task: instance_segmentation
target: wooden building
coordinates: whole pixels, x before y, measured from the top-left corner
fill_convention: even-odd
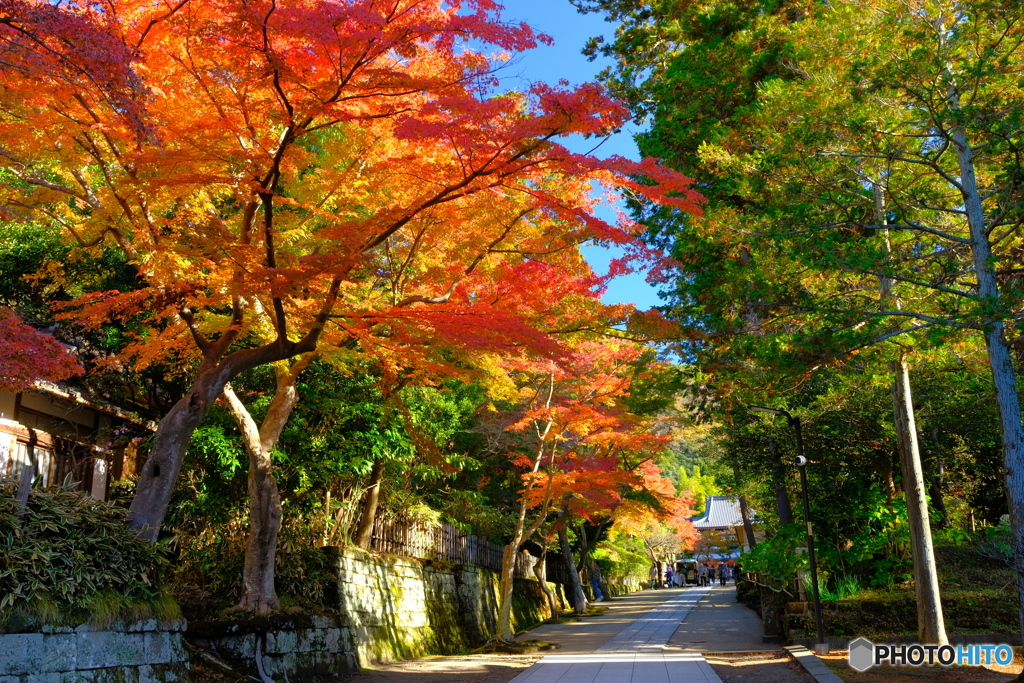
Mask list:
[[[44,486],[61,485],[67,480],[75,483],[96,498],[106,499],[110,481],[135,474],[140,466],[139,442],[143,436],[155,431],[156,423],[139,418],[123,408],[86,397],[75,389],[45,382],[38,382],[33,389],[16,393],[0,392],[0,477],[19,479],[24,468],[31,467],[36,485]]]
[[[739,503],[737,499],[725,496],[707,496],[704,514],[698,517],[690,518],[693,525],[703,536],[710,537],[719,536],[723,537],[734,536],[736,544],[746,552],[752,547],[746,536]],[[749,511],[756,542],[762,540],[758,533],[761,531],[759,522],[754,511]],[[718,554],[733,556],[731,552],[719,552]],[[724,559],[718,557],[714,559]]]

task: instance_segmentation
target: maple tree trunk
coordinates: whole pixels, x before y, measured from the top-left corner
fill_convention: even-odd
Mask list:
[[[355,542],[358,547],[365,550],[369,548],[372,540],[373,525],[376,517],[379,501],[381,484],[383,479],[384,467],[384,460],[376,460],[371,471],[369,487],[364,495],[360,519],[357,529]]]
[[[296,386],[297,375],[310,362],[308,357],[291,368],[279,364],[276,368],[276,390],[262,425],[259,429],[251,415],[229,384],[225,386],[222,396],[237,424],[242,435],[249,461],[248,483],[250,528],[244,562],[243,591],[235,610],[259,613],[265,613],[279,608],[280,604],[275,587],[275,565],[277,541],[282,515],[279,489],[273,473],[271,454],[299,398]]]
[[[551,619],[556,619],[560,613],[560,607],[557,599],[554,593],[551,589],[548,583],[547,576],[546,563],[548,551],[548,542],[542,533],[541,548],[542,548],[540,558],[535,564],[533,570],[535,576],[538,580],[547,600],[551,614]]]
[[[533,571],[535,576],[540,583],[540,587],[545,595],[549,607],[551,618],[553,619],[557,618],[560,612],[557,600],[547,581],[546,568],[547,547],[545,542],[540,559],[534,564]]]
[[[135,495],[128,512],[129,526],[139,531],[139,536],[152,542],[156,541],[190,441],[193,433],[230,380],[243,371],[296,356],[312,348],[289,342],[268,344],[258,348],[236,351],[219,360],[205,359],[200,367],[190,391],[176,403],[159,423],[151,452],[140,473]]]
[[[1007,496],[1012,530],[1011,542],[1017,579],[1019,625],[1024,630],[1024,429],[1014,367],[1010,351],[1005,342],[1005,324],[999,319],[985,320],[984,334],[990,367],[993,377],[1000,422]],[[971,246],[975,272],[978,282],[978,294],[982,299],[995,305],[999,298],[998,282],[980,194],[977,184],[972,151],[963,128],[955,128],[950,135],[957,155],[963,197],[971,236]],[[956,108],[959,104],[958,94],[953,85],[950,91],[950,103]]]
[[[567,579],[570,584],[574,612],[577,616],[581,616],[586,612],[587,606],[587,600],[583,590],[569,543],[567,529],[563,526],[559,529],[558,534],[562,555],[567,571]]]
[[[925,644],[948,644],[940,598],[939,587],[929,520],[929,514],[916,430],[908,368],[904,360],[900,359],[893,363],[894,375],[892,394],[899,454],[908,514],[908,520],[914,571],[918,621],[918,641]]]
[[[518,538],[514,538],[512,542],[505,546],[503,551],[501,576],[499,582],[499,612],[495,639],[502,642],[510,642],[514,636],[511,627],[511,619],[512,597],[514,586],[514,578],[515,558],[522,540],[521,534]]]

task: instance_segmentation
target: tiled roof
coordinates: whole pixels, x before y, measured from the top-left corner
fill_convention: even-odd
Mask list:
[[[711,529],[716,528],[721,529],[742,526],[743,523],[738,500],[724,496],[708,496],[704,515],[690,519],[696,529]],[[751,516],[751,522],[755,521],[756,514],[748,510]]]

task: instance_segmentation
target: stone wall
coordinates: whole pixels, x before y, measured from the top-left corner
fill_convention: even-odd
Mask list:
[[[472,565],[448,565],[404,557],[382,557],[354,549],[329,548],[337,580],[328,606],[334,614],[327,616],[283,615],[250,619],[190,623],[187,634],[190,642],[226,661],[233,669],[256,675],[257,651],[265,674],[271,678],[298,681],[350,671],[378,662],[466,652],[485,643],[495,632],[497,623],[499,575],[495,572]],[[514,630],[523,630],[552,616],[539,581],[516,578],[513,595],[512,620]],[[614,586],[613,594],[629,593],[640,585]],[[561,594],[560,585],[549,584],[557,596]]]
[[[104,630],[95,630],[86,624],[78,627],[44,627],[41,632],[0,634],[0,683],[146,683],[187,681],[188,658],[182,643],[183,620],[160,626],[154,619],[140,622],[116,625]]]
[[[258,675],[257,652],[264,674],[275,679],[289,678],[303,681],[357,670],[356,656],[351,646],[350,634],[339,616],[300,615],[279,615],[235,620],[196,622],[189,624],[187,635],[191,643],[218,656],[237,669]]]
[[[431,654],[455,654],[480,646],[494,634],[497,622],[499,577],[496,572],[469,565],[444,566],[404,557],[383,558],[363,553],[357,550],[336,550],[335,569],[338,580],[337,604],[343,624],[348,630],[360,664],[416,657]],[[551,616],[539,581],[516,578],[513,600],[513,629],[525,629]]]

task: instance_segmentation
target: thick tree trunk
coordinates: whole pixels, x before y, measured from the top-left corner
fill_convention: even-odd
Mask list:
[[[511,629],[511,613],[514,578],[515,556],[523,542],[545,523],[550,503],[550,488],[551,478],[549,473],[544,501],[535,519],[530,525],[526,524],[528,509],[528,495],[530,491],[530,485],[523,491],[519,501],[519,508],[515,526],[510,543],[506,546],[503,554],[502,569],[499,585],[499,609],[495,636],[491,639],[500,643],[511,641],[513,636]],[[550,418],[542,430],[537,424],[538,448],[533,458],[532,474],[539,473],[544,458],[547,438],[554,424]],[[554,376],[551,374],[545,407],[550,408],[554,390]],[[554,460],[554,448],[549,456]]]
[[[281,607],[275,588],[275,565],[277,541],[282,514],[279,490],[273,472],[271,454],[299,398],[296,386],[298,375],[312,359],[311,353],[291,367],[285,361],[275,366],[276,386],[275,393],[261,427],[257,429],[255,421],[228,383],[221,393],[242,434],[249,461],[248,490],[250,506],[250,527],[244,563],[243,592],[235,610],[259,613],[265,613]]]
[[[570,593],[572,597],[574,613],[578,616],[585,614],[587,607],[587,600],[582,587],[576,565],[572,555],[572,550],[570,546],[566,527],[563,526],[559,529],[558,534],[562,555],[567,571],[567,579],[570,584]]]
[[[768,437],[768,448],[773,460],[772,480],[776,495],[776,501],[779,520],[781,524],[788,524],[793,522],[793,516],[785,480],[785,468],[781,459],[778,455],[776,445],[773,438]]]
[[[748,548],[753,549],[756,545],[756,539],[755,539],[745,496],[740,495],[737,497],[740,507],[741,517]],[[732,467],[734,475],[735,487],[739,488],[741,481],[740,470],[737,458],[732,458]]]
[[[383,460],[376,460],[372,468],[369,486],[364,496],[361,514],[357,529],[355,542],[358,547],[365,550],[369,548],[372,538],[372,531],[379,503],[380,489],[383,478],[384,464]]]
[[[210,347],[207,358],[200,366],[194,384],[188,393],[173,406],[160,422],[149,457],[141,470],[135,496],[129,509],[129,525],[139,531],[139,536],[152,542],[156,540],[192,435],[228,382],[240,373],[252,368],[290,358],[315,348],[316,336],[311,334],[302,343],[273,343],[258,348],[239,351],[220,358],[221,349],[235,337],[226,334]]]
[[[1000,421],[1007,495],[1010,511],[1015,570],[1017,575],[1018,607],[1020,626],[1024,630],[1024,430],[1014,368],[1010,352],[1006,343],[1004,322],[994,317],[986,321],[984,333],[990,366],[992,372]],[[972,149],[962,128],[953,129],[951,136],[957,156],[964,204],[970,229],[972,254],[980,299],[994,306],[998,303],[999,293],[994,261],[975,172]],[[955,85],[950,88],[950,103],[955,109],[960,104]]]
[[[236,610],[264,613],[279,608],[280,604],[274,585],[274,571],[277,537],[281,521],[281,508],[279,491],[273,474],[269,451],[264,450],[255,421],[228,383],[223,390],[223,396],[240,429],[249,459],[248,486],[250,527],[244,563],[243,590]]]
[[[929,521],[929,515],[915,424],[908,368],[902,358],[893,364],[894,380],[892,393],[900,462],[906,499],[914,571],[918,618],[918,641],[927,644],[948,644],[945,629]]]

